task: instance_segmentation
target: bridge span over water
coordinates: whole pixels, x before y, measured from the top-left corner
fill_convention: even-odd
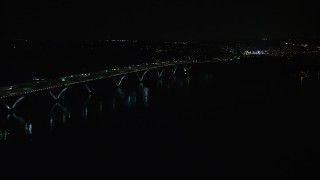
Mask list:
[[[113,78],[113,80],[117,86],[120,86],[126,75],[136,73],[139,81],[143,81],[144,77],[148,71],[153,70],[157,70],[158,77],[161,77],[163,74],[164,68],[173,67],[171,73],[175,74],[178,65],[183,65],[204,63],[217,62],[217,60],[201,61],[192,61],[173,61],[148,63],[137,65],[128,66],[110,69],[94,72],[82,74],[72,75],[67,76],[58,78],[45,80],[35,81],[18,84],[10,86],[0,87],[0,99],[7,98],[15,96],[23,96],[32,93],[49,90],[56,88],[65,87],[58,95],[55,95],[50,92],[50,95],[56,100],[60,98],[61,94],[65,91],[67,87],[71,85],[83,83],[89,92],[91,92],[90,88],[84,83],[88,82],[106,78]],[[115,78],[119,76],[121,78]]]

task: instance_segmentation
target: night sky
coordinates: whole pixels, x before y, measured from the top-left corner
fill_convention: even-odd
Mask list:
[[[231,38],[320,38],[320,14],[315,3],[306,2],[302,0],[260,1],[229,0],[217,1],[205,1],[195,0],[190,2],[186,2],[182,0],[174,0],[128,1],[118,0],[113,2],[103,1],[53,0],[9,0],[1,2],[1,25],[3,33],[1,33],[2,38],[7,39],[86,39],[135,39],[158,40],[209,40]]]

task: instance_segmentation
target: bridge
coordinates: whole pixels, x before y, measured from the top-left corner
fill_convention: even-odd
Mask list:
[[[51,91],[50,94],[53,98],[53,99],[58,100],[67,87],[71,85],[83,83],[89,92],[91,92],[90,88],[84,83],[88,82],[106,78],[112,78],[116,85],[116,86],[120,86],[126,75],[129,74],[136,73],[140,83],[144,78],[148,71],[155,69],[159,78],[163,75],[164,68],[173,66],[172,74],[176,74],[177,67],[178,65],[197,64],[202,63],[217,62],[217,59],[207,61],[173,61],[148,63],[137,65],[127,66],[123,67],[104,70],[91,73],[79,74],[75,75],[71,75],[54,79],[43,80],[39,81],[28,82],[20,84],[9,86],[4,87],[0,87],[0,99],[16,96],[23,96],[32,93],[49,90],[56,88],[64,88],[58,95],[54,95]],[[7,105],[7,108],[10,109],[14,108]],[[119,76],[121,78],[115,78]],[[12,105],[15,106],[16,104]]]
[[[23,99],[28,99],[27,95],[41,91],[48,92],[48,96],[52,97],[54,101],[48,115],[48,124],[50,129],[54,128],[56,121],[55,112],[62,112],[63,117],[60,122],[64,124],[71,116],[71,110],[66,106],[62,105],[60,100],[64,97],[63,94],[68,91],[70,85],[80,84],[87,89],[87,100],[81,104],[81,119],[86,120],[88,116],[88,104],[92,95],[91,90],[87,83],[88,82],[106,78],[110,78],[115,84],[116,87],[121,86],[122,82],[127,80],[126,76],[133,75],[137,76],[137,81],[142,82],[150,71],[156,71],[152,74],[157,76],[162,82],[161,78],[165,76],[174,76],[181,67],[181,72],[187,73],[188,65],[221,62],[226,62],[216,58],[215,59],[206,61],[174,61],[158,62],[147,64],[134,65],[110,69],[89,73],[72,75],[48,80],[42,79],[35,81],[4,87],[0,87],[0,96],[2,108],[6,108],[3,115],[6,115],[2,123],[6,124],[7,122],[12,121],[19,122],[20,125],[24,126],[23,130],[28,135],[32,134],[33,128],[33,124],[22,116],[20,116],[16,108],[21,101],[26,101]],[[118,105],[117,99],[123,101],[130,107],[136,106],[138,96],[129,95],[125,98],[121,88],[116,88],[115,91],[112,102],[112,108],[116,109]],[[148,101],[149,97],[148,88],[143,86],[143,83],[139,83],[139,90],[142,95],[140,99],[144,106],[148,106]],[[0,141],[6,141],[11,132],[5,128],[0,127]],[[59,93],[52,93],[55,88],[59,89]],[[99,111],[102,112],[102,102],[99,105]]]

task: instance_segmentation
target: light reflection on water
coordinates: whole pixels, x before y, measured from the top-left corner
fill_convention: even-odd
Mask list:
[[[24,115],[28,110],[24,111],[22,105],[19,105],[19,112],[11,111],[2,119],[1,126],[1,141],[7,141],[12,134],[26,134],[30,138],[39,132],[39,128],[48,129],[49,132],[59,131],[59,129],[66,129],[80,123],[91,123],[98,119],[105,121],[113,120],[117,122],[117,118],[132,112],[148,112],[148,108],[157,106],[157,102],[170,97],[183,96],[186,102],[189,97],[198,96],[191,93],[195,91],[204,98],[203,91],[208,85],[214,87],[211,92],[217,93],[214,104],[220,104],[216,107],[221,107],[229,101],[234,100],[234,97],[241,99],[240,91],[233,91],[233,87],[229,87],[228,82],[224,82],[220,85],[216,87],[216,80],[212,73],[200,73],[195,75],[174,76],[170,78],[163,78],[155,80],[150,83],[140,82],[129,86],[112,87],[108,87],[109,91],[102,95],[96,94],[94,90],[90,93],[85,91],[83,98],[78,98],[77,89],[74,89],[71,93],[72,87],[69,87],[71,90],[61,97],[60,101],[56,101],[52,102],[52,99],[41,103],[48,104],[52,108],[48,110],[40,105],[29,106],[36,109],[34,112],[48,112],[47,117],[40,115],[34,114],[25,118]],[[225,93],[225,97],[218,95]],[[39,122],[46,122],[46,126],[44,124]],[[105,88],[102,84],[101,88]],[[163,103],[171,103],[164,101]],[[227,87],[229,89],[222,89]],[[189,106],[195,106],[193,104]]]
[[[68,108],[64,106],[59,103],[55,103],[52,107],[49,114],[49,125],[52,130],[54,127],[59,125],[66,126],[66,125],[70,119],[71,118],[71,114]]]

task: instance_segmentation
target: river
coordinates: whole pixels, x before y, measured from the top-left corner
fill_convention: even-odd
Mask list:
[[[308,78],[303,80],[294,73],[277,63],[265,66],[255,62],[246,63],[223,63],[187,66],[185,71],[180,67],[174,77],[168,68],[163,77],[159,79],[154,71],[147,74],[144,81],[140,83],[134,73],[125,79],[121,87],[116,87],[111,79],[98,80],[87,84],[93,92],[89,93],[83,84],[71,86],[63,93],[59,102],[52,99],[48,91],[28,95],[12,112],[1,106],[1,151],[1,177],[31,179],[37,178],[48,179],[76,178],[93,179],[249,179],[307,179],[314,175],[319,176],[316,172],[316,165],[319,159],[319,134],[318,127],[320,79]],[[61,89],[56,89],[51,93],[58,94]],[[15,99],[9,99],[4,103],[12,103]]]

